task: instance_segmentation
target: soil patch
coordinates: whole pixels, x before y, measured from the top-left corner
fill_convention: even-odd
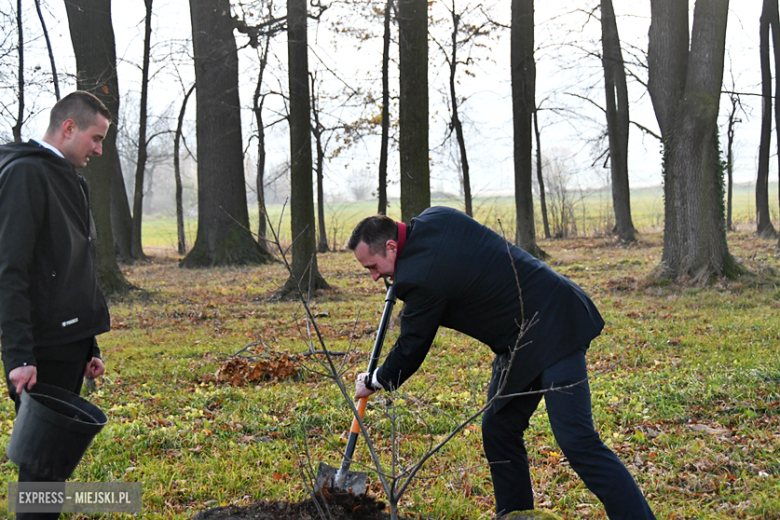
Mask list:
[[[245,506],[233,506],[219,507],[200,512],[190,520],[345,520],[390,520],[389,506],[369,495],[361,495],[357,496],[350,493],[329,493],[329,498],[324,500],[318,496],[316,504],[311,498],[298,503],[290,503],[282,501],[261,501]]]

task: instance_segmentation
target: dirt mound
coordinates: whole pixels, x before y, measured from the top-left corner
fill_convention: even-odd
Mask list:
[[[331,518],[335,520],[390,520],[389,510],[384,503],[371,496],[365,495],[356,496],[348,493],[329,493],[329,497],[326,501],[318,497],[316,503],[311,498],[299,503],[291,503],[280,501],[262,501],[243,507],[235,506],[219,507],[200,512],[190,520],[317,520]]]

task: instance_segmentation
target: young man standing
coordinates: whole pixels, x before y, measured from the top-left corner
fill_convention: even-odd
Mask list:
[[[84,377],[93,378],[103,375],[104,369],[95,337],[109,330],[110,322],[108,309],[97,280],[94,225],[90,214],[87,182],[75,170],[85,167],[91,157],[102,154],[102,143],[110,124],[110,113],[99,99],[87,92],[76,91],[59,101],[51,110],[49,127],[43,139],[0,146],[0,343],[9,396],[14,400],[18,412],[22,389],[32,389],[39,382],[79,393]],[[41,480],[28,468],[20,467],[19,482]],[[17,518],[58,518],[58,513],[33,516],[17,515]]]
[[[649,520],[655,517],[629,472],[612,451],[603,444],[593,426],[585,355],[591,340],[597,337],[605,324],[591,299],[573,282],[460,211],[449,208],[429,208],[413,219],[410,227],[384,216],[369,217],[358,223],[347,245],[374,279],[392,279],[395,295],[404,302],[400,336],[382,365],[371,374],[360,374],[356,383],[356,397],[367,396],[380,389],[395,390],[421,366],[441,325],[476,338],[496,352],[488,398],[498,397],[482,418],[483,443],[493,480],[497,514],[534,509],[532,485],[523,435],[543,393],[528,393],[543,390],[549,419],[556,439],[573,468],[604,505],[610,520]]]

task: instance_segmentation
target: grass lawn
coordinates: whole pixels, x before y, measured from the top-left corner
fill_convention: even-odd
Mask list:
[[[300,304],[267,299],[288,277],[281,265],[182,271],[172,257],[156,256],[151,261],[123,268],[128,279],[143,290],[111,303],[113,331],[100,338],[108,371],[90,398],[109,415],[109,423],[92,445],[73,478],[80,481],[142,481],[145,518],[185,519],[216,504],[246,504],[262,499],[296,502],[306,497],[301,469],[322,460],[337,466],[351,417],[334,383],[303,367],[297,378],[241,384],[219,383],[215,375],[226,357],[255,342],[257,354],[277,352],[296,354],[306,351],[307,324]],[[661,259],[661,236],[646,231],[635,246],[623,247],[604,237],[539,241],[554,268],[582,285],[599,307],[608,325],[588,353],[595,420],[602,437],[632,471],[659,519],[780,519],[780,277],[775,241],[758,240],[745,231],[729,235],[730,250],[753,274],[737,280],[717,282],[707,288],[648,287],[643,280]],[[422,369],[403,388],[397,438],[399,465],[408,465],[483,402],[492,356],[489,349],[464,336],[442,328]],[[481,449],[479,421],[469,426],[429,462],[401,504],[401,513],[412,518],[492,519],[492,486]],[[329,349],[343,352],[345,382],[364,369],[382,309],[384,288],[370,281],[349,252],[333,252],[319,256],[320,271],[333,288],[311,302]],[[604,509],[569,467],[551,435],[542,404],[526,435],[538,505],[569,519],[605,519]],[[366,419],[373,440],[387,462],[393,441],[391,424],[381,411],[387,395],[372,399]],[[1,401],[0,444],[8,443],[14,416],[11,401]],[[3,458],[0,468],[4,482],[15,480],[15,466]],[[355,454],[359,462],[369,461],[362,439]],[[345,224],[361,213],[353,208],[342,211]],[[0,515],[5,514],[5,485],[0,488]],[[383,496],[376,478],[369,477],[372,492]],[[391,328],[386,349],[399,331]]]

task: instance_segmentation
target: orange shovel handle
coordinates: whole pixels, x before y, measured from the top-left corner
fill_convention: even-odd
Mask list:
[[[360,397],[357,408],[358,414],[361,419],[364,417],[365,412],[368,398],[366,397]],[[359,434],[361,431],[359,423],[356,417],[353,420],[352,425],[350,431],[352,433]]]

